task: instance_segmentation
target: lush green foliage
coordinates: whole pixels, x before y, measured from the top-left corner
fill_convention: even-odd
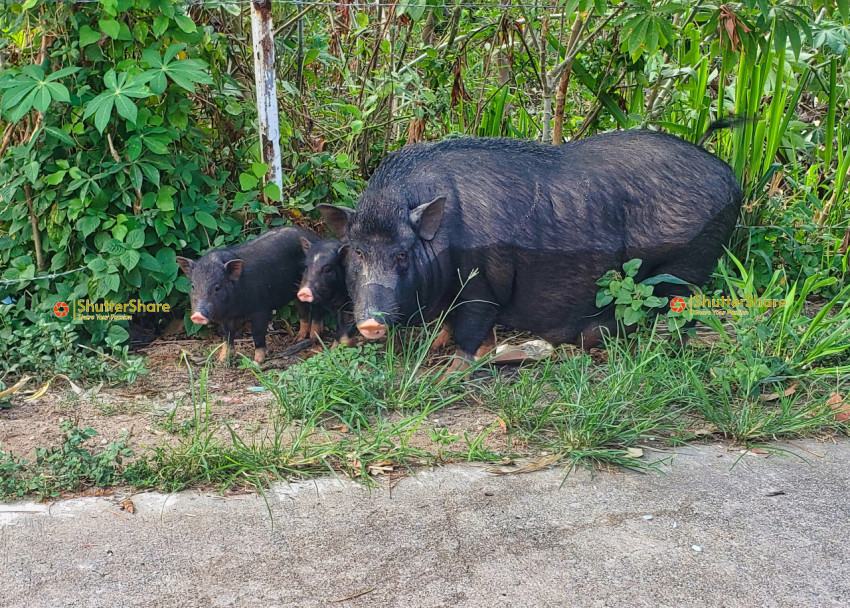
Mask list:
[[[247,5],[222,3],[196,5],[168,0],[102,0],[96,3],[0,0],[0,371],[99,373],[73,362],[83,342],[123,359],[128,336],[126,322],[53,323],[52,304],[79,298],[164,302],[184,311],[188,281],[177,272],[175,254],[191,256],[312,212],[317,202],[353,203],[364,179],[388,152],[408,142],[464,135],[529,137],[557,142],[615,128],[659,127],[696,142],[712,119],[734,112],[752,119],[743,129],[718,135],[708,146],[732,165],[747,191],[747,207],[732,249],[753,272],[755,290],[768,288],[776,266],[784,266],[789,281],[824,275],[814,293],[832,297],[845,289],[848,260],[848,100],[850,96],[848,1],[745,0],[739,3],[571,0],[539,4],[480,3],[448,9],[430,0],[392,6],[317,6],[303,13],[294,3],[274,4],[284,177],[283,192],[262,183],[267,169],[259,157],[251,91],[254,84]],[[69,272],[49,280],[34,277]]]

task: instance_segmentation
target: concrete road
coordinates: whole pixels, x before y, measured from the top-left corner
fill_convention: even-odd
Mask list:
[[[499,477],[479,467],[452,466],[399,481],[390,495],[385,488],[370,491],[348,481],[330,479],[278,487],[264,500],[255,496],[220,497],[192,492],[169,495],[150,493],[133,496],[135,515],[119,510],[120,497],[76,499],[48,506],[28,503],[0,504],[0,607],[78,606],[88,608],[262,606],[430,607],[569,606],[850,606],[850,441],[833,444],[798,442],[817,455],[796,449],[800,457],[747,455],[732,467],[739,454],[718,445],[684,449],[677,454],[666,475],[577,472],[565,481],[562,469]]]

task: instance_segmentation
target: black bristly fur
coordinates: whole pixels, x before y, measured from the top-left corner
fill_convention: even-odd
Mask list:
[[[350,245],[347,283],[354,300],[357,325],[372,317],[386,324],[430,320],[446,310],[473,269],[479,274],[466,284],[451,320],[459,350],[468,356],[476,352],[496,322],[531,332],[555,344],[576,342],[588,347],[599,343],[602,329],[616,330],[613,309],[596,309],[597,279],[634,257],[644,260],[636,281],[665,272],[696,285],[705,284],[730,237],[740,209],[742,193],[730,167],[707,151],[674,136],[641,130],[608,133],[554,147],[534,142],[511,139],[459,139],[402,148],[378,167],[352,216],[330,205],[319,207],[326,219]],[[445,196],[444,212],[433,240],[425,240],[412,223],[410,210]],[[661,296],[683,293],[683,287],[661,283],[655,290]]]
[[[352,302],[346,286],[345,275],[346,248],[338,239],[325,239],[311,243],[305,250],[306,258],[306,267],[300,286],[310,288],[314,298],[310,305],[314,316],[323,314],[323,310],[329,310],[335,314],[338,325],[337,340],[348,342],[354,333]]]
[[[267,328],[273,310],[279,309],[294,300],[305,266],[305,259],[300,239],[320,240],[315,233],[301,227],[282,227],[273,229],[255,238],[238,245],[210,251],[196,261],[178,258],[178,262],[191,281],[191,303],[193,312],[199,312],[208,319],[221,324],[225,338],[231,346],[235,332],[235,321],[249,317],[254,344],[257,349],[265,349]],[[235,279],[227,273],[226,263],[242,259],[241,273]],[[296,306],[302,323],[309,323],[309,307],[296,300]]]

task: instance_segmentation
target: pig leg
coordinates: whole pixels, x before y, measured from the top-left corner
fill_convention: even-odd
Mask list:
[[[449,340],[452,334],[451,326],[446,322],[434,340],[430,348],[430,352],[432,353],[445,347]]]
[[[487,336],[479,349],[476,351],[475,358],[478,359],[484,356],[492,351],[496,348],[496,343],[497,339],[496,335],[495,326]]]
[[[347,318],[352,316],[342,309],[340,309],[337,314],[338,327],[337,342],[344,346],[349,346],[353,344],[355,334],[357,330],[353,318],[347,322]]]
[[[229,364],[230,352],[232,350],[236,331],[236,323],[232,321],[228,321],[221,325],[221,334],[224,338],[224,342],[220,348],[218,356],[218,361],[227,365]]]
[[[299,319],[299,330],[296,338],[296,342],[300,342],[307,339],[310,328],[310,305],[300,301],[296,301],[295,304]]]
[[[327,309],[323,306],[310,305],[310,311],[309,338],[317,342],[321,339],[321,335],[324,328],[324,317]]]
[[[488,336],[494,337],[491,348],[495,345],[494,330],[497,314],[497,308],[485,302],[465,302],[458,308],[456,318],[453,324],[455,341],[457,348],[455,355],[455,360],[449,368],[449,372],[464,369],[469,366],[469,362],[473,361],[477,352],[488,343]]]
[[[271,315],[271,311],[262,311],[254,314],[251,318],[251,331],[255,348],[255,351],[253,360],[257,363],[261,363],[267,354],[266,337],[267,330]]]

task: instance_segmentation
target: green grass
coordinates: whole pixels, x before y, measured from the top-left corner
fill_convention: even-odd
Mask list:
[[[387,474],[399,475],[429,465],[466,461],[502,462],[521,458],[559,462],[567,473],[578,466],[616,466],[645,472],[661,462],[635,448],[680,444],[706,435],[692,429],[711,429],[711,437],[750,446],[781,438],[848,433],[850,425],[836,421],[828,400],[833,393],[847,396],[850,377],[847,289],[817,309],[804,303],[823,281],[817,277],[789,284],[779,272],[761,294],[753,285],[752,273],[733,258],[734,265],[720,267],[726,293],[785,299],[786,307],[708,320],[713,337],[683,346],[662,336],[663,317],[628,340],[609,340],[605,352],[590,354],[560,348],[557,358],[518,368],[498,370],[485,357],[465,373],[447,373],[448,360],[434,362],[430,347],[440,326],[392,330],[386,343],[326,350],[285,371],[264,371],[244,360],[273,399],[266,420],[244,429],[218,418],[208,382],[212,361],[195,368],[189,361],[191,413],[176,408],[161,426],[172,434],[168,441],[150,448],[125,469],[120,462],[126,446],[111,446],[99,453],[84,449],[88,431],[68,429],[60,449],[40,450],[37,463],[29,463],[11,454],[0,454],[0,468],[4,473],[3,497],[34,493],[44,495],[122,480],[134,486],[177,490],[192,486],[266,488],[271,482],[339,473],[368,483]],[[452,426],[445,423],[445,408],[468,419]],[[63,453],[80,466],[62,465]]]

